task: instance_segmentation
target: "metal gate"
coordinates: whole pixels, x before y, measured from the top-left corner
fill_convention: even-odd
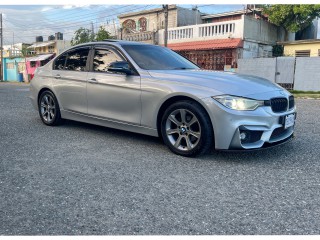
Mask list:
[[[276,69],[275,82],[287,89],[292,90],[293,88],[294,77],[295,61],[295,57],[280,57],[276,58]]]
[[[179,51],[178,53],[195,63],[199,66],[204,69],[213,70],[223,71],[225,66],[225,65],[229,65],[233,67],[236,67],[236,49],[228,49],[224,50],[203,50],[183,51]]]

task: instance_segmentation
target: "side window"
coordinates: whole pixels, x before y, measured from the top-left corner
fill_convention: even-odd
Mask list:
[[[66,54],[60,56],[55,60],[54,65],[54,70],[64,70],[65,62],[66,58]]]
[[[66,61],[66,65],[65,70],[76,71],[85,71],[86,69],[86,64],[88,56],[89,50],[90,49],[78,49],[78,50],[70,52],[68,54]]]
[[[123,61],[123,59],[118,55],[112,51],[111,50],[101,49],[95,49],[95,51],[93,61],[93,71],[96,72],[105,72],[112,73],[114,72],[109,72],[108,69],[110,67],[115,67],[116,63],[119,62]]]

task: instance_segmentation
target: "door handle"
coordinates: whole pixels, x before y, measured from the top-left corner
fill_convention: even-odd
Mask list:
[[[58,74],[57,75],[56,74],[54,78],[59,79],[62,77]]]
[[[97,84],[99,82],[94,78],[92,78],[88,80],[88,82],[93,84]]]

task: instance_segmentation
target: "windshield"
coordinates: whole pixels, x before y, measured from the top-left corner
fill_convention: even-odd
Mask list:
[[[147,70],[167,70],[188,69],[199,69],[199,67],[183,57],[171,50],[167,48],[162,47],[153,45],[121,45],[132,58],[140,68]]]

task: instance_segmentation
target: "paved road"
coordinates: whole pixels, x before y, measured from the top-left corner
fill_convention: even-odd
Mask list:
[[[184,158],[173,154],[156,138],[70,121],[59,127],[48,127],[43,124],[27,98],[28,88],[24,85],[0,83],[0,235],[75,235],[88,234],[92,235],[145,234],[314,234],[320,234],[320,126],[319,122],[320,100],[297,100],[298,114],[295,140],[281,147],[256,152],[240,153],[213,152],[199,158]]]

